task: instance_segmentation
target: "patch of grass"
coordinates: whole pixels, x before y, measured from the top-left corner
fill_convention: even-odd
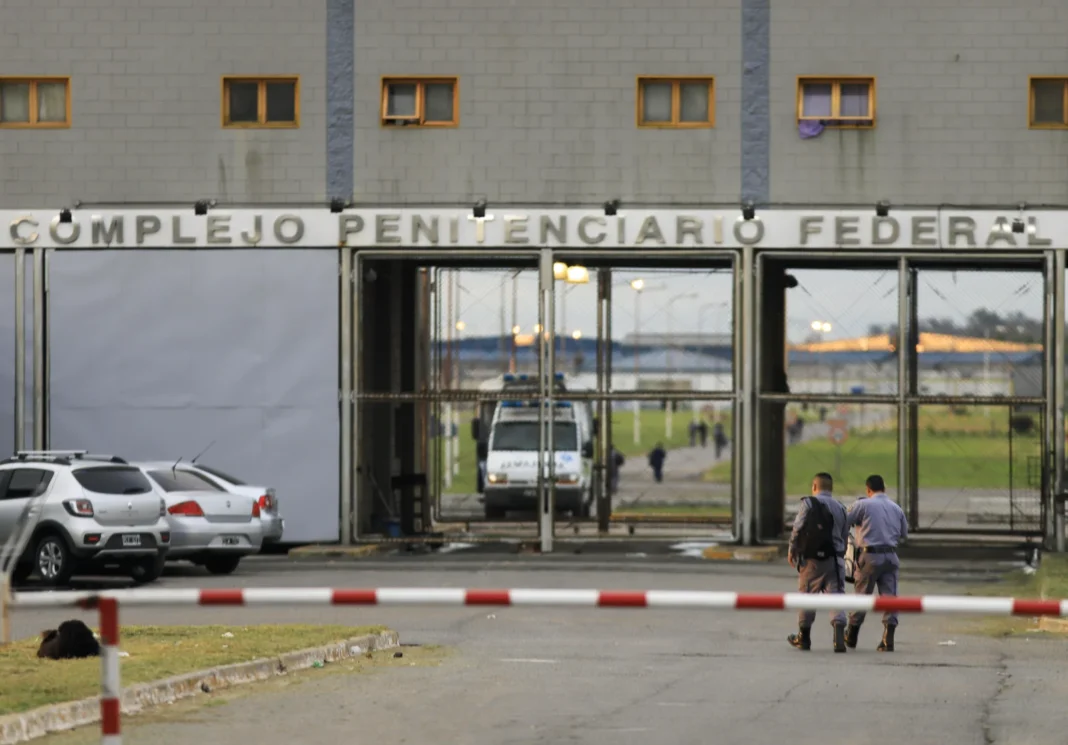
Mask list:
[[[299,691],[300,686],[320,684],[333,677],[372,674],[391,669],[405,669],[438,666],[452,653],[449,649],[433,645],[402,647],[403,657],[395,659],[393,648],[327,665],[322,668],[295,671],[277,677],[213,691],[209,694],[200,694],[163,707],[152,708],[133,717],[124,717],[122,724],[123,733],[135,742],[152,742],[153,727],[163,724],[213,721],[206,716],[210,710],[217,710],[255,696],[260,698],[260,704],[269,708],[272,696],[279,697]],[[98,745],[100,741],[99,725],[91,725],[71,731],[53,734],[34,741],[40,745]]]
[[[984,414],[981,407],[971,407],[980,410],[954,414],[946,407],[926,407],[920,414],[918,468],[920,489],[988,489],[1029,488],[1028,477],[1033,458],[1042,452],[1038,436],[1014,435],[1010,446],[1007,411],[995,409],[989,417]],[[896,418],[892,417],[873,428],[851,429],[848,440],[839,448],[825,437],[786,447],[786,487],[788,495],[808,493],[811,475],[823,469],[836,476],[836,491],[843,493],[859,493],[863,491],[865,478],[872,473],[881,473],[892,490],[897,488],[897,443]],[[730,483],[731,463],[723,462],[705,472],[705,480],[714,483]]]
[[[119,648],[130,655],[120,660],[122,686],[153,681],[223,665],[245,662],[327,644],[382,631],[384,627],[325,625],[274,625],[270,626],[162,626],[122,627]],[[56,661],[36,658],[39,639],[32,638],[0,647],[0,715],[21,712],[43,706],[91,697],[100,691],[100,662],[98,658]]]
[[[969,589],[968,596],[1009,596],[1017,598],[1052,599],[1068,599],[1068,557],[1055,554],[1044,554],[1039,569],[1033,574],[1026,574],[1021,571],[1015,571],[1006,575],[998,582],[985,583]],[[989,636],[1003,637],[1024,634],[1030,636],[1046,634],[1038,631],[1034,619],[1025,617],[975,619],[961,624],[962,631]]]
[[[658,505],[654,504],[644,505],[642,504],[613,509],[613,515],[622,517],[631,516],[662,515],[704,517],[729,517],[731,513],[730,507],[717,505]]]

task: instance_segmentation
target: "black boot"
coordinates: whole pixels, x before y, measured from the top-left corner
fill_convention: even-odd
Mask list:
[[[803,651],[808,651],[811,649],[810,628],[799,627],[799,633],[790,635],[786,638],[790,644],[796,648]]]
[[[860,627],[859,625],[849,625],[846,631],[845,638],[845,643],[847,647],[853,649],[857,647]]]
[[[845,624],[836,624],[833,625],[834,631],[833,642],[834,653],[846,653]]]
[[[877,651],[884,652],[894,652],[894,635],[896,626],[892,625],[884,624],[884,633],[881,641],[877,648]]]

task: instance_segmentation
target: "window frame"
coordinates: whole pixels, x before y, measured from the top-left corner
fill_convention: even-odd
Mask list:
[[[716,85],[715,76],[705,75],[690,75],[686,76],[670,75],[642,75],[636,77],[636,126],[641,129],[710,129],[715,127],[716,105],[715,101]],[[702,83],[706,83],[709,89],[708,120],[697,122],[683,122],[678,120],[681,113],[681,84]],[[645,85],[650,83],[655,84],[672,83],[672,122],[648,122],[644,120]]]
[[[425,76],[382,76],[380,80],[380,109],[379,113],[380,127],[390,129],[425,128],[457,128],[460,122],[460,84],[459,77],[454,75],[427,75]],[[447,122],[443,121],[425,121],[425,89],[427,85],[439,85],[441,84],[451,84],[453,88],[452,120]],[[389,87],[394,85],[416,85],[416,112],[413,117],[387,116]],[[392,123],[398,121],[409,121],[403,125]]]
[[[1028,128],[1040,130],[1068,130],[1068,75],[1033,75],[1028,77]],[[1034,118],[1036,101],[1035,84],[1039,82],[1049,82],[1058,81],[1062,83],[1063,109],[1061,123],[1035,122]]]
[[[221,79],[221,94],[222,100],[221,123],[223,129],[296,129],[300,127],[301,113],[301,81],[299,75],[223,75]],[[267,85],[271,83],[292,83],[294,87],[294,120],[290,122],[266,122],[267,104]],[[230,99],[231,85],[236,83],[255,83],[259,86],[257,93],[257,122],[230,122]]]
[[[15,84],[29,84],[30,88],[29,97],[29,108],[30,118],[29,122],[0,122],[0,129],[66,129],[72,126],[71,102],[71,76],[0,76],[0,85]],[[37,94],[37,85],[42,84],[49,84],[62,83],[65,87],[65,120],[61,122],[41,122],[36,120],[39,114]]]
[[[822,123],[825,128],[855,129],[871,129],[875,127],[877,118],[876,101],[877,82],[875,76],[865,75],[798,75],[796,89],[797,123],[804,121],[814,121]],[[840,110],[841,86],[866,83],[868,87],[869,116],[865,117],[843,117],[834,112]],[[804,115],[804,90],[806,85],[821,85],[832,85],[832,113],[830,117]]]

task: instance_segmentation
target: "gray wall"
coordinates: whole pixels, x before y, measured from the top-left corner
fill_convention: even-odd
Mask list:
[[[202,460],[253,483],[276,487],[286,521],[286,541],[337,540],[339,522],[338,315],[336,251],[274,251],[256,252],[58,252],[50,264],[51,404],[52,448],[117,453],[129,459],[190,459],[215,439],[216,443]]]
[[[1064,131],[1028,130],[1029,75],[1068,75],[1068,4],[1046,0],[943,0],[934,4],[925,0],[827,2],[823,0],[795,0],[774,5],[771,42],[771,197],[773,201],[873,202],[885,198],[901,203],[965,203],[1065,202],[1068,198],[1068,137]],[[796,125],[796,79],[798,75],[871,75],[877,77],[877,124],[871,131],[828,130],[816,139],[800,140]]]
[[[565,0],[407,2],[360,0],[355,7],[355,189],[357,200],[376,203],[465,202],[483,194],[493,201],[540,202],[575,200],[599,203],[614,196],[658,202],[738,200],[740,175],[740,8],[738,0],[693,3],[689,0],[630,0],[626,3]],[[716,128],[684,131],[636,129],[636,76],[655,75],[715,75],[717,84]],[[380,126],[378,108],[380,76],[457,75],[460,79],[460,127],[453,129],[385,129]]]
[[[0,458],[7,457],[13,452],[15,444],[15,347],[15,259],[13,253],[0,253]],[[24,437],[25,449],[33,448],[33,341],[34,337],[33,320],[33,268],[32,253],[27,253],[25,259],[24,307],[25,335],[24,399],[25,405]]]
[[[25,0],[0,2],[0,74],[7,76],[72,75],[72,128],[59,130],[4,130],[0,142],[0,203],[9,208],[59,206],[74,201],[219,199],[233,202],[323,199],[325,189],[326,3],[271,0],[219,0],[173,3],[116,0],[40,2]],[[221,76],[228,74],[301,75],[301,127],[294,130],[225,130],[221,128]]]
[[[14,355],[15,351],[14,294],[14,259],[11,253],[0,253],[0,458],[6,457],[13,451],[14,445],[15,372]]]

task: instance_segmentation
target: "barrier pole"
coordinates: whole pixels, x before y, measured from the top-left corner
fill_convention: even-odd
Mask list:
[[[100,597],[99,602],[99,615],[101,643],[101,676],[102,688],[100,696],[102,745],[121,745],[121,690],[119,656],[119,633],[118,602],[115,598]]]

